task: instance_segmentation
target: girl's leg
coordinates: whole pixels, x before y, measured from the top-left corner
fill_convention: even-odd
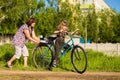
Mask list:
[[[55,43],[55,54],[54,61],[55,63],[58,59],[59,54],[60,50],[60,46],[57,40]]]
[[[62,38],[57,38],[55,42],[55,55],[53,63],[53,66],[56,67],[56,64],[59,60],[58,55],[59,57],[60,51],[61,46],[62,47],[64,42]]]

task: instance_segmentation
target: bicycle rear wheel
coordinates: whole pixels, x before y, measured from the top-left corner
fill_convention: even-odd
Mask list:
[[[74,46],[72,50],[71,57],[71,61],[75,70],[79,73],[81,73],[81,74],[85,72],[87,68],[88,61],[86,53],[83,48],[77,45],[78,46]]]
[[[33,51],[33,61],[36,68],[45,68],[50,69],[52,65],[53,59],[53,52],[50,47],[47,46],[49,45],[39,45],[35,47]]]

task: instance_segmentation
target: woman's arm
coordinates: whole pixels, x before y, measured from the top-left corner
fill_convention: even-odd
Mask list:
[[[31,41],[37,44],[41,43],[40,42],[40,41],[33,39],[30,35],[29,30],[25,29],[27,30],[24,30],[25,36]]]
[[[40,42],[40,40],[35,34],[34,29],[32,32],[32,38],[35,40]]]

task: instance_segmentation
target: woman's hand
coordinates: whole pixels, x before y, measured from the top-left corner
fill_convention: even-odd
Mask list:
[[[31,37],[29,31],[30,30],[24,30],[25,35],[28,39],[36,44],[39,44],[40,42],[40,40],[36,38]]]
[[[40,40],[38,41],[37,39],[35,43],[38,44],[40,44]]]

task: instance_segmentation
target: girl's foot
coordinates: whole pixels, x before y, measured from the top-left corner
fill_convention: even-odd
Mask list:
[[[56,67],[56,60],[54,60],[52,66],[55,67]]]
[[[54,67],[56,67],[56,64],[51,65]]]

